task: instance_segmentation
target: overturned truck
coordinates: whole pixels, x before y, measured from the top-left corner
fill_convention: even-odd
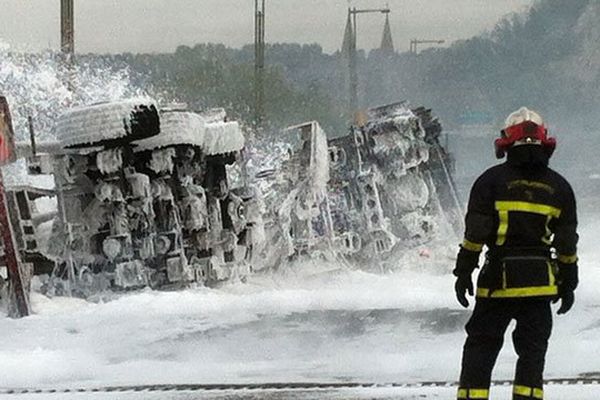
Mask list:
[[[344,134],[329,138],[316,121],[287,128],[277,139],[288,147],[272,169],[259,169],[272,154],[244,155],[245,139],[238,122],[229,121],[222,108],[203,113],[190,112],[180,105],[161,109],[152,99],[133,99],[72,109],[57,119],[52,143],[31,143],[27,148],[29,173],[52,175],[57,206],[50,233],[37,233],[51,240],[23,240],[19,246],[24,260],[33,264],[36,273],[48,275],[43,287],[48,293],[87,296],[108,290],[125,290],[146,287],[167,289],[185,287],[191,284],[213,285],[232,280],[243,280],[253,271],[277,269],[300,257],[322,257],[365,268],[381,267],[400,251],[432,240],[460,225],[459,205],[451,175],[453,161],[440,143],[441,126],[427,108],[410,109],[404,102],[371,109]],[[34,212],[33,199],[50,193],[15,187],[14,195],[19,207],[18,227],[27,227],[24,237],[35,238],[41,221],[49,221]],[[249,173],[245,167],[248,160],[260,170]]]
[[[109,289],[128,289],[149,286],[155,288],[175,288],[185,286],[192,282],[215,284],[235,277],[244,278],[249,272],[248,258],[252,247],[249,223],[244,216],[244,208],[251,208],[251,191],[232,190],[229,186],[227,167],[237,162],[244,144],[244,137],[238,123],[227,120],[224,110],[213,110],[203,115],[176,108],[158,109],[156,103],[147,99],[135,99],[74,109],[62,115],[57,122],[54,134],[56,143],[36,144],[36,153],[29,158],[30,173],[49,174],[54,176],[58,213],[52,228],[52,239],[43,253],[56,264],[47,285],[47,291],[85,295]]]
[[[410,109],[405,102],[366,110],[361,123],[353,125],[346,134],[328,139],[318,123],[312,122],[289,128],[286,132],[289,144],[289,158],[276,170],[263,171],[259,176],[266,181],[270,213],[266,226],[270,228],[271,242],[278,238],[281,245],[272,251],[278,252],[263,259],[270,260],[318,254],[327,258],[344,259],[364,268],[377,269],[387,265],[394,254],[444,236],[460,232],[461,218],[460,207],[452,177],[453,161],[440,142],[441,126],[428,109],[422,108]]]

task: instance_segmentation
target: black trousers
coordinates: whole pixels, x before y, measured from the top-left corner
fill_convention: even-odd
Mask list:
[[[512,334],[514,348],[518,356],[514,381],[513,400],[543,398],[543,373],[548,342],[552,328],[552,317],[549,299],[522,298],[518,299],[477,299],[473,313],[466,326],[468,336],[463,350],[462,367],[459,385],[469,393],[469,389],[487,389],[490,385],[492,371],[499,353],[503,345],[504,334],[511,320],[516,319],[516,327]]]

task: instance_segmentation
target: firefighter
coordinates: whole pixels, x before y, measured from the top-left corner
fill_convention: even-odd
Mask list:
[[[487,170],[477,179],[471,190],[466,219],[465,237],[458,253],[456,265],[453,273],[456,277],[455,289],[458,302],[465,307],[469,306],[466,294],[473,295],[472,272],[478,267],[481,250],[486,247],[485,261],[478,276],[475,307],[466,327],[467,337],[464,345],[458,399],[488,399],[492,369],[503,344],[504,334],[511,320],[517,321],[512,336],[513,344],[518,357],[513,387],[513,400],[530,399],[543,399],[543,372],[546,352],[552,326],[551,302],[561,301],[558,314],[568,313],[574,302],[574,291],[578,283],[576,245],[578,240],[575,198],[570,185],[562,176],[547,166],[555,147],[555,139],[550,137],[539,114],[523,107],[508,116],[500,137],[494,142],[498,159],[507,156],[506,161]]]

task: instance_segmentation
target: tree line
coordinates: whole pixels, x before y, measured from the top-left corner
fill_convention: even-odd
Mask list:
[[[496,124],[507,113],[525,104],[563,120],[586,121],[600,105],[600,53],[596,48],[600,35],[596,27],[600,10],[600,5],[592,0],[539,0],[528,12],[506,16],[490,31],[470,39],[456,42],[447,48],[430,48],[416,54],[405,52],[388,53],[377,50],[369,52],[359,51],[358,58],[360,106],[365,107],[407,100],[413,105],[431,107],[447,126],[456,126],[466,124]],[[236,118],[251,123],[253,116],[253,45],[235,49],[219,44],[199,44],[193,47],[181,46],[170,54],[124,54],[86,57],[107,59],[115,65],[128,65],[138,84],[147,87],[165,99],[184,101],[193,108],[224,107]],[[269,44],[266,49],[265,106],[267,120],[273,128],[317,119],[331,135],[344,133],[348,122],[348,72],[346,55],[340,52],[326,54],[319,45]]]

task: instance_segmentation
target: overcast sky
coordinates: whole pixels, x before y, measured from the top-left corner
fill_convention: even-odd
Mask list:
[[[76,32],[76,48],[78,52],[171,52],[180,44],[190,45],[206,42],[219,42],[236,48],[253,41],[253,24],[254,0],[75,0]],[[410,38],[456,40],[470,37],[490,28],[506,13],[524,11],[534,0],[352,0],[266,0],[266,38],[268,42],[320,43],[328,53],[337,50],[341,44],[348,5],[364,8],[380,7],[388,4],[392,11],[390,17],[393,39],[397,50],[407,50]],[[59,48],[59,0],[0,0],[0,41],[32,50],[44,48]],[[381,40],[384,18],[382,14],[358,16],[358,47],[370,49],[378,46]]]

